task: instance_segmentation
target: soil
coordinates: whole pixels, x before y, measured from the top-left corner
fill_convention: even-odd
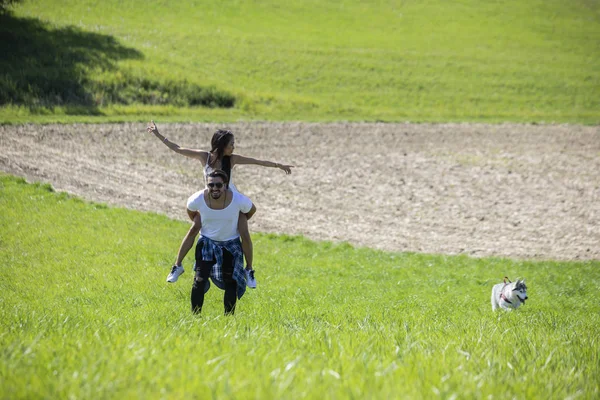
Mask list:
[[[600,127],[567,125],[403,124],[365,123],[237,123],[224,125],[208,124],[158,124],[161,133],[182,146],[207,150],[213,132],[218,128],[229,128],[236,134],[236,153],[247,156],[295,165],[290,176],[278,169],[242,165],[234,168],[233,175],[237,188],[252,199],[259,210],[250,223],[251,231],[305,235],[314,240],[345,241],[355,245],[394,251],[507,257],[521,259],[600,260]],[[34,181],[49,182],[57,191],[65,191],[89,200],[132,209],[162,213],[176,219],[187,220],[185,208],[188,196],[204,187],[200,162],[175,154],[145,130],[146,124],[0,126],[0,170]]]

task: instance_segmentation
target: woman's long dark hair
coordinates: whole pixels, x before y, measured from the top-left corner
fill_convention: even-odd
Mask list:
[[[229,143],[234,137],[233,133],[229,130],[219,129],[213,135],[211,142],[211,146],[212,148],[210,153],[217,156],[215,157],[211,157],[209,164],[213,168],[217,160],[221,160],[223,156],[225,149]]]

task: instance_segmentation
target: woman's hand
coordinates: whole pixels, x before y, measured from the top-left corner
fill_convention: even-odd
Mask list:
[[[147,129],[147,130],[149,133],[158,134],[158,129],[154,121],[152,121],[148,124]]]
[[[291,165],[282,164],[271,161],[265,160],[261,160],[249,157],[241,156],[242,155],[232,154],[232,167],[236,165],[259,165],[264,167],[277,168],[281,169],[289,175],[292,171],[290,169],[295,167]]]
[[[288,175],[292,173],[291,168],[295,167],[291,165],[278,164],[277,166],[288,174]]]

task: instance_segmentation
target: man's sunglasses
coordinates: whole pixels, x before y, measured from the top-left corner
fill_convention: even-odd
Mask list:
[[[210,188],[212,188],[216,187],[217,189],[221,189],[224,185],[224,184],[219,182],[217,183],[211,183],[213,182],[209,183],[206,185]]]

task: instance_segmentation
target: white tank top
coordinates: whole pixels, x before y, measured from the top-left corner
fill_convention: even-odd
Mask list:
[[[210,154],[209,152],[206,163],[203,170],[204,171],[204,175],[205,187],[207,183],[207,178],[210,173],[214,171],[214,167],[213,169],[209,164]],[[229,178],[229,188],[233,191],[240,193],[239,192],[233,182],[233,177],[232,179],[233,171],[233,166],[231,169],[231,175]]]

